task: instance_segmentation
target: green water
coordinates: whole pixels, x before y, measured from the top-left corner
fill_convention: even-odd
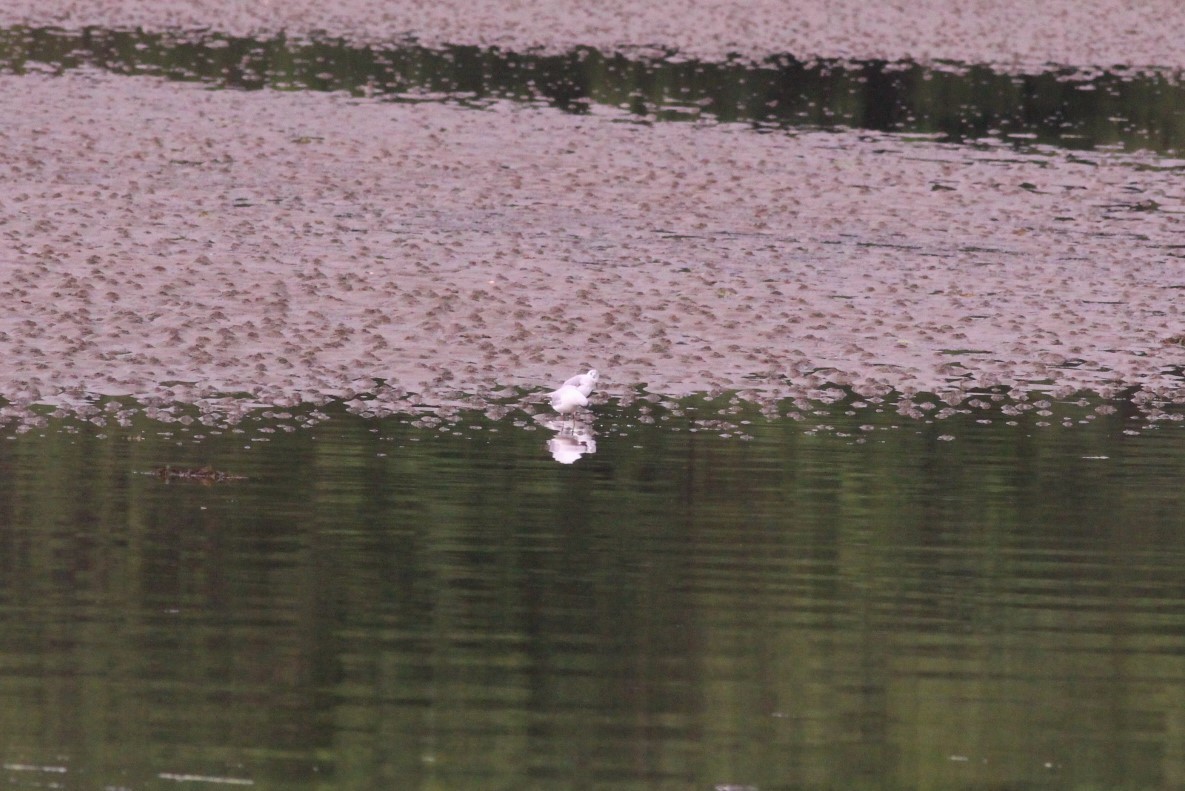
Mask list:
[[[554,463],[545,445],[550,433],[518,413],[495,421],[474,413],[437,426],[402,418],[366,419],[329,406],[321,423],[289,431],[295,421],[257,417],[232,430],[135,419],[130,426],[97,426],[64,418],[0,440],[0,778],[8,787],[104,788],[449,789],[1165,788],[1185,785],[1185,438],[1180,421],[1144,421],[1061,404],[1045,422],[981,411],[927,424],[839,404],[797,420],[699,400],[668,411],[657,405],[601,408],[595,450],[569,466]],[[152,476],[162,466],[214,468],[246,479],[205,483]]]

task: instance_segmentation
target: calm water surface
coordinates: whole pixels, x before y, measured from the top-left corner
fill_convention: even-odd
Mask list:
[[[259,788],[649,788],[1164,788],[1185,785],[1185,435],[1178,420],[1144,421],[1063,403],[1048,418],[983,410],[926,424],[842,403],[793,419],[703,400],[674,405],[603,406],[596,421],[596,453],[558,465],[546,447],[553,434],[519,412],[495,421],[474,412],[451,422],[361,417],[327,405],[310,428],[297,417],[257,417],[232,430],[137,418],[124,428],[63,418],[0,441],[0,781],[12,788],[145,788],[247,785]],[[215,468],[247,479],[206,483],[153,476],[162,466]]]

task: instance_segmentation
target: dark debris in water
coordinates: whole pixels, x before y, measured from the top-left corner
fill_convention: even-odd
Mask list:
[[[150,474],[167,483],[179,481],[208,484],[247,480],[246,476],[236,475],[209,467],[199,467],[195,468],[185,467],[163,466],[153,470]]]

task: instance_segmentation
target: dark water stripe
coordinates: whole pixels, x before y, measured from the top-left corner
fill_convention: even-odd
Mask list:
[[[671,51],[645,61],[582,47],[562,55],[541,55],[467,46],[434,49],[406,43],[387,49],[360,47],[339,41],[235,38],[212,33],[165,34],[91,28],[78,31],[18,27],[0,30],[0,71],[65,70],[86,66],[127,74],[147,74],[244,90],[268,88],[347,92],[401,101],[449,101],[478,107],[499,100],[539,103],[575,113],[588,113],[596,106],[611,106],[642,120],[741,122],[772,128],[852,128],[931,135],[941,141],[961,143],[984,138],[1004,139],[1022,147],[1047,145],[1081,150],[1110,146],[1178,155],[1185,147],[1185,89],[1175,75],[1114,69],[1088,73],[1060,69],[1037,75],[1005,75],[982,66],[923,66],[912,63],[800,61],[786,55],[757,65],[744,61],[709,63],[683,59]]]

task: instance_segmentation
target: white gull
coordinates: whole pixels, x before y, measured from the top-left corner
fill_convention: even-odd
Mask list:
[[[591,369],[585,374],[579,374],[570,378],[564,382],[560,389],[564,387],[575,387],[586,397],[590,395],[596,383],[599,379],[599,372],[595,369]]]
[[[565,381],[558,389],[548,394],[552,408],[559,414],[564,415],[572,414],[579,408],[588,406],[589,402],[588,398],[599,378],[599,373],[594,369],[590,369],[587,373],[574,376]]]

